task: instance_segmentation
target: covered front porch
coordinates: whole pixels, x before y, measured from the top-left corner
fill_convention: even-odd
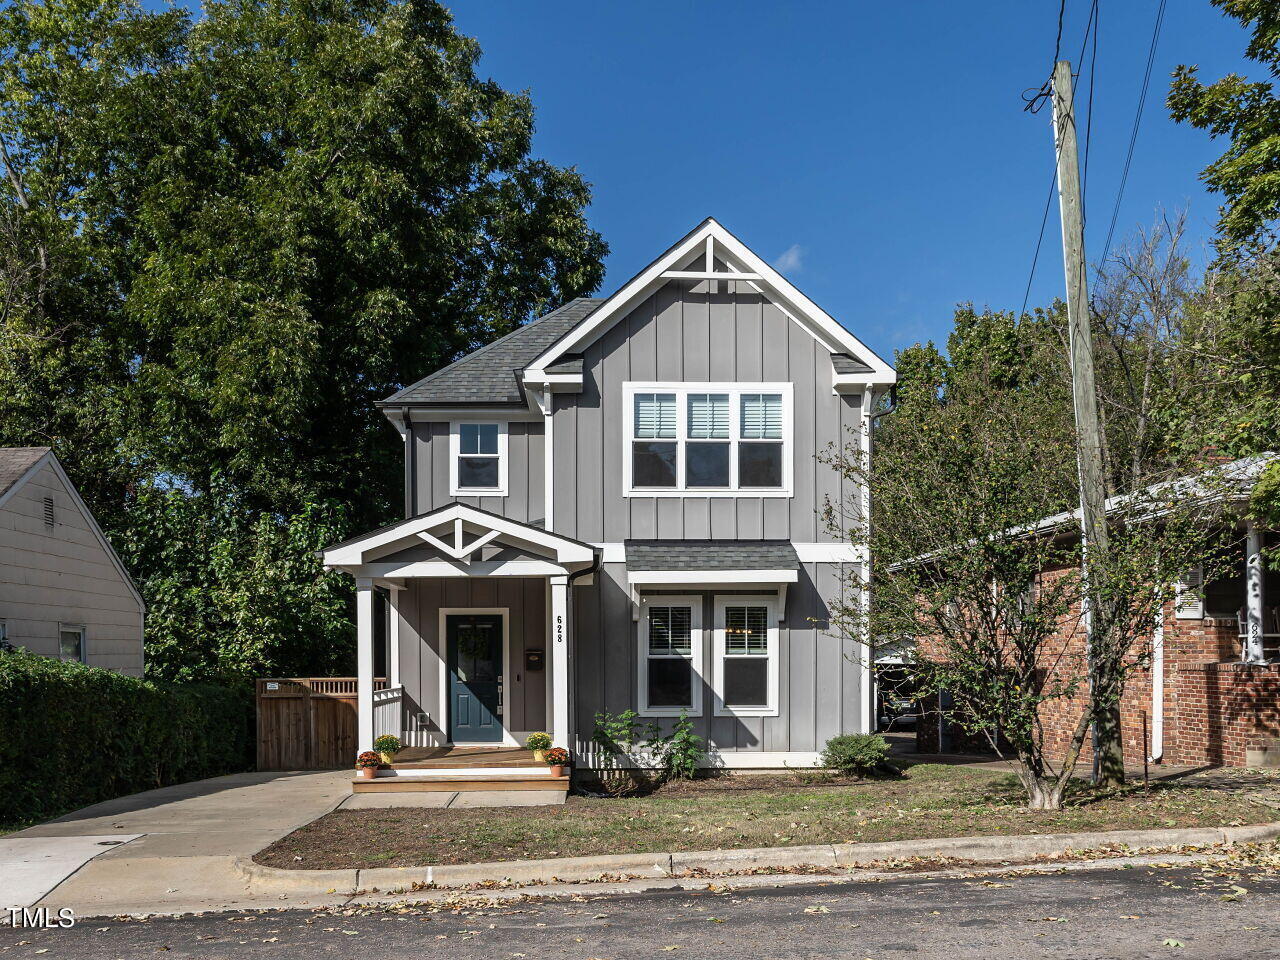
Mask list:
[[[375,739],[387,733],[398,737],[405,747],[376,781],[393,777],[406,782],[492,775],[549,776],[522,748],[529,732],[547,730],[556,745],[573,745],[571,588],[590,579],[597,565],[597,552],[590,546],[462,504],[454,504],[327,549],[324,554],[325,566],[351,573],[357,586],[357,749],[372,750]],[[387,688],[374,690],[375,654],[385,650]]]

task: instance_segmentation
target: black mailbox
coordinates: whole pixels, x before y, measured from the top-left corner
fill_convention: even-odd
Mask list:
[[[539,648],[525,649],[525,670],[528,672],[537,672],[544,670],[544,650]]]

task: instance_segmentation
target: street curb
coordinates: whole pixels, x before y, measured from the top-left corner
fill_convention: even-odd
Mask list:
[[[266,867],[242,856],[235,862],[256,893],[324,894],[337,892],[388,893],[426,888],[455,888],[478,884],[509,885],[670,878],[694,872],[702,874],[730,874],[772,869],[809,868],[833,870],[865,867],[888,860],[948,858],[979,863],[1013,861],[1073,851],[1229,844],[1280,839],[1279,822],[1250,826],[987,837],[967,837],[870,843],[616,855],[418,867],[310,871]]]

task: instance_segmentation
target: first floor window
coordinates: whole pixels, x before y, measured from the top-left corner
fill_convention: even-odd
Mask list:
[[[694,714],[700,713],[701,697],[701,681],[697,667],[701,659],[701,599],[694,597],[657,597],[644,601],[643,624],[640,640],[639,699],[641,713],[652,716],[677,715],[682,711]]]
[[[84,661],[84,628],[79,626],[60,625],[60,655],[63,659],[79,661]]]
[[[451,428],[451,475],[453,496],[471,494],[493,496],[501,496],[506,494],[506,467],[507,425],[503,423],[481,423],[464,422],[453,424]]]
[[[717,614],[714,677],[717,713],[721,715],[772,715],[777,713],[778,640],[776,598],[736,597],[718,597],[716,603]]]

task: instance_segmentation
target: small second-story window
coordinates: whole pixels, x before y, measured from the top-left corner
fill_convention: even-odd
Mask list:
[[[676,395],[672,393],[637,393],[634,397],[634,427],[632,481],[637,487],[675,487],[678,481],[677,462],[677,418]]]
[[[454,495],[472,494],[498,496],[506,494],[506,424],[462,422],[452,425],[451,442],[453,447],[451,469],[452,491]]]

